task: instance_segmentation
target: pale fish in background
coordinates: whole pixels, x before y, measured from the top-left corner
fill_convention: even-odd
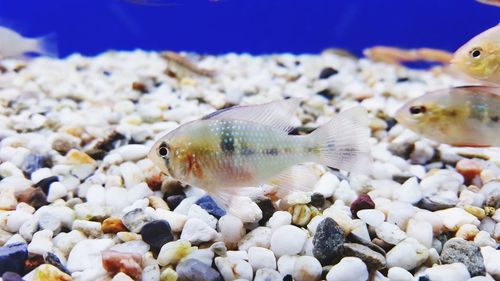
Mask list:
[[[57,56],[57,50],[55,37],[54,35],[50,35],[38,38],[26,38],[14,31],[5,27],[0,26],[0,59],[5,58],[22,58],[25,54],[30,53],[35,53],[41,55],[55,57]]]
[[[421,135],[428,138],[439,142],[456,146],[482,147],[491,146],[500,146],[500,88],[484,86],[465,86],[454,88],[439,90],[428,93],[408,102],[397,112],[396,117],[397,121],[408,128]]]
[[[429,48],[408,49],[404,49],[395,47],[383,46],[376,46],[364,50],[363,53],[365,56],[373,61],[389,63],[390,64],[400,64],[406,62],[426,61],[429,62],[437,62],[446,64],[449,63],[452,58],[452,54],[446,51],[437,49]]]
[[[499,84],[500,82],[500,24],[481,33],[466,43],[456,51],[451,62],[452,67],[456,68],[471,77],[480,80],[492,83]]]
[[[292,117],[300,102],[295,98],[258,105],[238,106],[220,110],[194,121],[182,125],[157,141],[151,149],[148,156],[163,172],[184,183],[204,189],[229,211],[235,207],[231,203],[240,202],[234,198],[244,196],[249,190],[264,184],[278,185],[279,189],[296,190],[311,189],[315,183],[310,180],[317,179],[309,175],[307,166],[297,164],[313,162],[353,172],[369,172],[371,160],[369,150],[369,130],[366,110],[361,107],[352,108],[335,115],[332,120],[307,135],[300,136],[288,135],[293,128],[291,124]]]
[[[478,2],[489,5],[500,7],[500,0],[475,0]]]

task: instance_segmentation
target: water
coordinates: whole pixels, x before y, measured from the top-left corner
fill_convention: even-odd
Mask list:
[[[368,280],[371,274],[377,280],[467,280],[473,275],[488,275],[500,280],[498,242],[500,238],[500,150],[496,148],[467,148],[444,145],[418,135],[402,126],[395,118],[396,111],[409,100],[430,91],[473,83],[452,73],[441,63],[411,62],[404,65],[377,63],[361,57],[363,49],[379,45],[407,48],[431,47],[452,52],[467,40],[497,23],[500,9],[471,1],[337,1],[149,0],[69,1],[0,1],[0,23],[30,37],[56,32],[60,58],[10,59],[0,60],[0,246],[0,273],[6,278],[20,274],[24,280],[81,280],[165,280],[308,280]],[[305,162],[304,174],[289,175],[302,183],[299,190],[277,189],[274,181],[217,196],[216,191],[188,185],[161,172],[160,166],[170,161],[151,161],[147,154],[159,138],[183,124],[235,105],[259,104],[292,97],[303,101],[290,118],[294,135],[307,134],[331,119],[334,115],[357,105],[369,112],[362,131],[371,133],[368,142],[373,163],[355,163],[371,170],[362,174]],[[197,151],[185,158],[185,170],[200,178],[209,167],[193,156]],[[175,156],[173,144],[164,144],[162,155]],[[226,164],[227,174],[245,171]],[[329,48],[340,48],[343,52],[321,52]],[[287,154],[274,147],[275,156]],[[342,157],[353,156],[346,148]],[[174,51],[165,57],[164,49]],[[337,142],[327,145],[332,150]]]

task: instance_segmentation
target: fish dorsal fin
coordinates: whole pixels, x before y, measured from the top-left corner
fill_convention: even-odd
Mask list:
[[[289,133],[294,127],[291,123],[293,114],[301,102],[294,98],[290,98],[290,99],[275,101],[263,104],[255,105],[236,106],[219,110],[205,116],[201,119],[204,120],[212,119],[219,120],[238,120],[249,121],[272,127],[280,130],[284,132]]]
[[[454,89],[463,90],[465,93],[472,92],[487,93],[494,96],[500,96],[500,87],[496,86],[484,85],[472,85],[470,86],[459,86],[452,89]]]

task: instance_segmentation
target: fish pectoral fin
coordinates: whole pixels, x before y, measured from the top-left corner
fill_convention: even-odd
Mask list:
[[[222,207],[230,214],[239,218],[242,222],[246,223],[250,223],[258,221],[262,218],[262,213],[260,209],[256,203],[252,201],[251,197],[261,195],[262,191],[260,188],[250,187],[236,187],[234,188],[230,188],[218,189],[215,191],[210,192],[210,194],[214,200],[218,205]]]
[[[203,117],[202,120],[214,119],[217,120],[236,120],[249,121],[272,127],[280,130],[284,132],[289,133],[294,127],[292,123],[293,118],[291,118],[301,102],[297,99],[291,98],[290,99],[275,101],[263,104],[257,105],[236,106],[219,110]]]
[[[282,198],[286,196],[292,192],[310,192],[320,177],[320,171],[314,168],[310,165],[294,165],[279,174],[270,180],[267,184],[274,186],[277,190],[276,197]]]

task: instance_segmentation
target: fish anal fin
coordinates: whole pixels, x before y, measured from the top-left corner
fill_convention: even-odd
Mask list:
[[[237,188],[217,189],[216,191],[210,192],[210,195],[219,206],[223,207],[226,211],[228,213],[239,218],[242,222],[247,223],[251,223],[259,221],[262,217],[262,212],[256,203],[252,201],[251,197],[259,194],[261,190],[255,187],[241,188],[239,187]]]
[[[282,198],[289,194],[293,192],[309,192],[313,190],[314,186],[320,177],[320,172],[309,165],[294,165],[285,170],[267,182],[273,186],[277,189],[277,196]]]

